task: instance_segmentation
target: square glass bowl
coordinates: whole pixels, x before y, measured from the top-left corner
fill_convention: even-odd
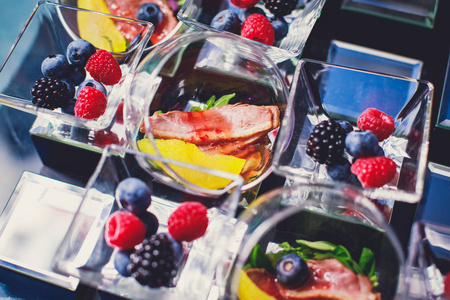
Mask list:
[[[259,196],[237,219],[233,234],[230,238],[228,251],[218,269],[217,281],[225,293],[224,299],[267,299],[262,296],[263,292],[271,295],[270,299],[284,299],[283,295],[289,295],[288,299],[395,299],[400,284],[404,261],[403,251],[395,234],[377,208],[356,189],[329,186],[318,183],[303,183],[290,188],[277,188]],[[276,267],[281,257],[289,253],[295,253],[308,262],[309,278],[304,284],[290,288],[280,284],[274,277],[277,273]],[[329,258],[337,259],[348,266],[353,265],[348,258],[360,264],[364,261],[373,268],[371,272],[354,269],[344,276],[344,268],[329,269],[325,265]],[[368,290],[352,284],[350,278],[353,271],[373,279]],[[314,270],[311,259],[324,265]],[[364,250],[367,255],[372,259],[360,259]],[[371,293],[381,294],[380,298],[370,297]],[[354,286],[348,292],[341,286]],[[330,297],[333,293],[343,293],[338,296]],[[349,279],[343,285],[342,277]],[[360,290],[362,294],[351,293]],[[282,296],[276,298],[277,292]],[[303,292],[302,296],[296,292]],[[321,297],[316,294],[321,292]]]
[[[46,118],[49,122],[49,127],[52,135],[62,139],[77,140],[70,132],[72,127],[82,128],[89,130],[98,130],[112,127],[115,123],[116,112],[130,83],[130,79],[138,63],[144,49],[153,31],[152,23],[138,21],[81,9],[65,5],[44,1],[38,3],[32,13],[9,53],[0,68],[0,103],[14,108]],[[105,86],[107,91],[107,107],[105,113],[97,119],[90,120],[76,117],[70,113],[66,113],[59,108],[54,110],[40,108],[32,104],[30,91],[36,80],[44,77],[41,71],[41,63],[47,56],[55,54],[66,54],[67,47],[73,40],[84,39],[92,43],[97,49],[101,48],[110,51],[121,67],[122,77],[118,83],[112,86]],[[140,37],[132,43],[125,40],[118,32],[115,26],[119,24],[125,26],[134,26],[140,33]],[[86,79],[90,78],[87,71]]]
[[[278,63],[300,55],[311,32],[317,20],[320,16],[325,0],[316,0],[308,1],[300,0],[293,12],[283,17],[289,26],[288,34],[283,38],[274,42],[274,44],[270,46],[256,41],[252,41],[260,47],[274,62]],[[242,22],[245,20],[245,9],[241,9],[235,6],[228,0],[219,0],[215,1],[203,0],[186,0],[178,14],[178,19],[199,32],[207,30],[218,31],[210,26],[212,20],[217,13],[225,9],[235,10]],[[255,7],[262,8],[269,19],[274,16],[264,5],[261,0]]]
[[[113,145],[105,148],[101,160],[86,187],[87,192],[64,239],[59,248],[54,260],[55,269],[57,273],[73,276],[88,285],[125,298],[138,299],[206,299],[213,282],[215,268],[225,248],[227,238],[232,230],[231,219],[234,215],[239,201],[242,178],[236,175],[193,166]],[[152,188],[152,202],[147,210],[157,217],[159,224],[158,233],[168,232],[167,226],[168,218],[181,202],[196,201],[203,203],[208,209],[209,224],[205,235],[191,243],[183,242],[184,254],[172,287],[151,288],[140,284],[133,278],[120,276],[114,266],[114,257],[117,251],[106,244],[104,236],[105,225],[110,215],[118,210],[123,209],[119,201],[115,199],[116,188],[120,182],[129,177],[139,178]],[[181,183],[161,181],[152,176],[152,171],[157,170],[163,161],[172,166],[182,167],[185,171],[208,180],[223,180],[229,183],[225,192],[217,196],[189,193]],[[103,209],[98,213],[94,214],[87,200],[94,195],[101,195]],[[142,168],[143,161],[150,161],[154,169]]]
[[[437,299],[442,300],[449,299],[449,295],[444,295],[444,277],[450,273],[450,228],[449,226],[423,220],[414,222],[411,232],[410,244],[408,250],[408,256],[405,265],[404,271],[402,292],[398,298],[399,300],[414,299]]]
[[[393,117],[395,124],[395,130],[389,138],[380,143],[385,155],[394,160],[397,166],[397,174],[391,182],[379,188],[361,188],[366,196],[373,199],[396,200],[414,203],[420,201],[423,191],[426,172],[432,102],[434,87],[430,82],[350,68],[317,61],[304,59],[297,66],[286,113],[281,125],[273,163],[275,172],[295,181],[324,182],[335,185],[348,184],[342,182],[334,181],[327,175],[326,167],[313,161],[305,152],[309,136],[315,126],[320,122],[327,119],[345,120],[351,123],[356,130],[357,119],[366,108],[375,108]]]

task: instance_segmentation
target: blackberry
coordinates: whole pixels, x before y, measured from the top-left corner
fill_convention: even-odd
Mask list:
[[[343,154],[345,147],[346,132],[340,125],[333,120],[329,119],[321,122],[315,126],[307,142],[306,154],[312,157],[312,159],[321,164],[331,164],[339,159]]]
[[[296,8],[298,1],[299,0],[263,0],[265,7],[272,13],[277,17],[280,18],[285,16],[289,14]]]
[[[140,284],[155,288],[163,286],[170,287],[178,269],[178,259],[173,246],[174,243],[172,238],[166,233],[159,233],[147,238],[145,238],[140,247],[135,250],[130,256],[131,262],[128,266],[131,276],[137,280]]]
[[[32,103],[39,107],[41,107],[54,110],[53,109],[64,106],[70,99],[70,92],[66,84],[59,80],[60,79],[43,77],[36,81],[34,86],[31,89]]]

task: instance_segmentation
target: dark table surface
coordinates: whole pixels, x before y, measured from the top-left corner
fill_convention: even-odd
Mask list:
[[[444,87],[446,69],[450,51],[450,36],[448,32],[450,21],[447,14],[450,10],[450,1],[439,1],[435,25],[433,29],[413,25],[341,9],[341,0],[328,0],[311,34],[301,57],[326,61],[331,40],[338,40],[423,61],[422,79],[431,82],[435,88],[432,112],[429,161],[445,166],[450,166],[450,156],[446,147],[450,138],[450,131],[435,126]],[[88,176],[57,169],[43,164],[30,137],[29,131],[36,117],[7,107],[0,107],[0,141],[2,145],[0,149],[0,207],[4,207],[23,171],[29,171],[82,186],[86,183]],[[74,292],[65,291],[9,271],[0,268],[0,297],[9,297],[13,299],[110,299],[108,295],[98,293],[89,288],[81,286]],[[12,7],[4,0],[0,2],[1,15],[15,16],[15,18],[5,18],[0,23],[8,30],[0,29],[0,39],[2,46],[0,53],[0,61],[3,59],[30,13],[36,2],[29,0],[21,0],[21,5]],[[409,204],[395,204],[391,224],[398,234],[403,246],[407,247],[411,225],[416,216],[418,206]],[[426,181],[431,184],[425,190],[421,205],[440,207],[431,186],[432,181]],[[284,183],[284,179],[272,174],[263,184],[260,190],[260,194]],[[438,184],[446,192],[444,199],[449,198],[447,192],[450,188],[448,181],[444,180]],[[12,26],[6,27],[2,24],[12,22]],[[433,216],[432,212],[425,210],[428,216]],[[446,211],[450,210],[448,205]]]

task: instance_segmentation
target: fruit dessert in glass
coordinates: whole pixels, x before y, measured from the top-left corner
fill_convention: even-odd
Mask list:
[[[310,184],[303,183],[291,188],[279,188],[268,192],[258,197],[238,218],[226,257],[218,270],[218,286],[225,286],[224,299],[256,299],[285,299],[394,299],[400,287],[400,277],[404,261],[403,252],[397,238],[382,215],[371,202],[355,189],[349,188],[344,189],[314,183]],[[350,210],[356,214],[350,215],[343,215]]]
[[[146,48],[150,47],[162,41],[166,40],[174,35],[183,31],[183,25],[177,21],[176,15],[184,1],[170,0],[82,0],[59,0],[60,3],[76,6],[82,8],[101,12],[127,18],[147,21],[153,24],[155,29]],[[133,43],[135,38],[139,36],[140,32],[138,28],[132,24],[127,24],[119,22],[115,22],[116,27],[123,36],[125,43]]]
[[[302,0],[262,0],[222,0],[218,1],[202,0],[187,0],[178,14],[178,19],[196,30],[210,30],[231,33],[248,39],[257,44],[270,57],[277,63],[293,58],[301,54],[307,39],[323,7],[325,0],[306,1]]]
[[[77,278],[84,283],[112,294],[132,299],[206,299],[213,282],[215,269],[225,249],[224,245],[232,229],[231,219],[235,214],[243,181],[241,177],[232,174],[199,167],[151,155],[134,150],[113,145],[105,148],[101,160],[87,186],[85,195],[53,261],[56,272]],[[200,176],[206,180],[227,182],[226,192],[219,195],[193,195],[182,184],[170,186],[151,175],[147,165],[142,165],[142,161],[153,161],[154,170],[162,162],[181,167]],[[92,195],[101,195],[102,203],[90,201]],[[94,205],[103,209],[93,210]]]
[[[423,192],[427,160],[431,104],[434,88],[430,82],[361,70],[305,59],[299,62],[293,80],[287,114],[283,119],[274,159],[274,166],[278,173],[287,177],[289,184],[304,180],[314,182],[322,181],[328,184],[343,186],[351,185],[361,189],[367,197],[376,201],[404,201],[414,203],[420,200]]]
[[[122,121],[123,94],[128,88],[129,82],[153,30],[153,26],[147,22],[127,19],[50,2],[39,2],[35,8],[19,37],[0,68],[0,99],[1,103],[37,115],[41,121],[39,131],[40,136],[74,145],[91,148],[110,143],[122,143],[126,141]],[[135,44],[128,44],[123,48],[120,40],[121,34],[113,24],[116,22],[133,25],[141,33]]]
[[[244,177],[247,189],[258,185],[271,171],[272,150],[286,101],[287,89],[284,81],[274,63],[256,47],[233,36],[211,32],[187,33],[179,36],[164,45],[156,47],[140,64],[138,74],[134,79],[126,105],[126,115],[125,120],[131,145],[142,151],[240,175]],[[222,189],[223,185],[200,180],[182,171],[167,165],[161,165],[161,175],[165,174],[199,191],[203,189],[218,190]]]

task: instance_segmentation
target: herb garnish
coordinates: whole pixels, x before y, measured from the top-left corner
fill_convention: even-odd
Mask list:
[[[206,103],[207,104],[203,104],[196,106],[192,106],[189,111],[191,112],[196,111],[200,111],[207,110],[211,108],[218,107],[225,105],[227,105],[232,98],[235,97],[235,93],[231,94],[225,95],[216,100],[216,98],[214,95],[210,97]]]

